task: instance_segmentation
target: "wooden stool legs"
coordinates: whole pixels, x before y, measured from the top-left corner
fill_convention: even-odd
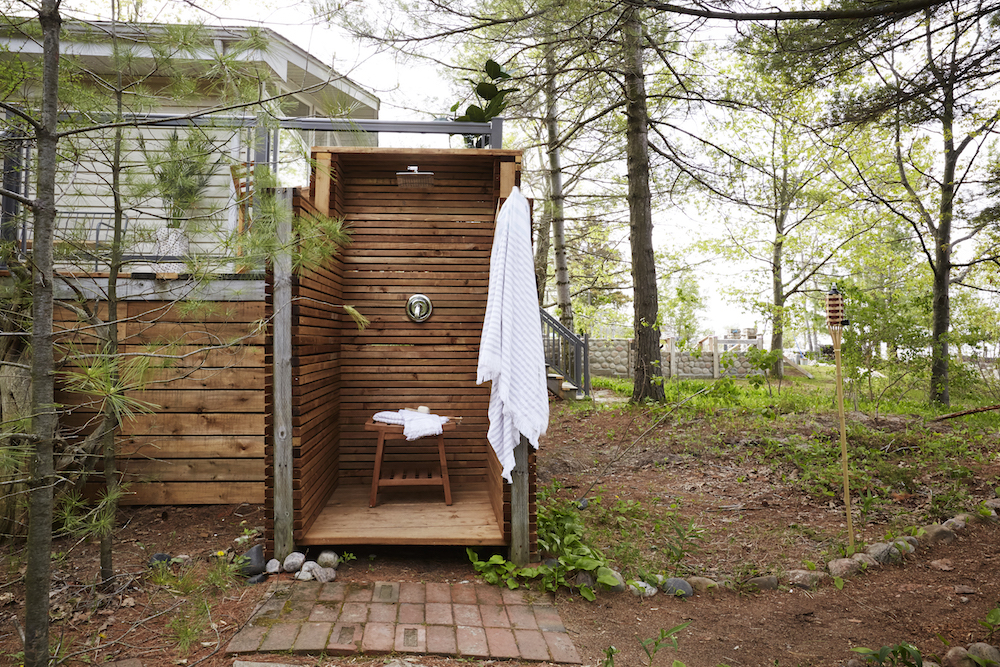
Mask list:
[[[370,507],[376,507],[379,488],[389,486],[432,486],[439,485],[443,487],[446,505],[452,505],[452,500],[443,433],[437,436],[440,471],[439,475],[422,471],[409,470],[403,471],[392,471],[383,479],[383,463],[387,425],[373,425],[378,432],[377,445],[373,470],[373,476],[370,497]]]

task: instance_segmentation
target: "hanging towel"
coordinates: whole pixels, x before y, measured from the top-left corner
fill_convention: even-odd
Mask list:
[[[498,215],[491,256],[487,305],[480,346],[477,373],[477,384],[492,380],[488,414],[490,423],[487,438],[501,463],[503,476],[509,483],[514,465],[514,450],[523,434],[536,450],[539,437],[545,434],[548,421],[548,404],[543,347],[530,236],[530,208],[527,200],[515,186]]]
[[[449,417],[417,412],[410,410],[401,409],[397,412],[387,411],[376,413],[373,417],[373,421],[396,425],[400,425],[404,427],[403,433],[407,440],[415,440],[423,437],[440,435],[443,431],[442,424],[449,422]]]

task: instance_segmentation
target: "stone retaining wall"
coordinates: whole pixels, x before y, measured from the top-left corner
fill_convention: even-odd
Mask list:
[[[628,339],[593,339],[589,341],[590,359],[590,372],[592,376],[617,377],[632,377],[633,364],[632,353],[632,341]],[[677,351],[676,374],[677,378],[712,379],[715,375],[715,352],[710,348],[699,353],[688,351]],[[726,374],[745,378],[751,371],[750,365],[743,352],[737,352],[735,362],[727,374],[720,364],[719,375]],[[672,377],[671,355],[669,351],[669,341],[664,341],[661,353],[663,370],[666,377]]]

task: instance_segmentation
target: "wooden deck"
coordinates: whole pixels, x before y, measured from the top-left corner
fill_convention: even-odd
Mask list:
[[[501,528],[498,524],[485,485],[452,488],[453,505],[446,506],[441,489],[385,489],[380,492],[378,505],[373,508],[368,506],[369,487],[361,485],[341,485],[305,535],[298,543],[304,545],[343,545],[348,544],[391,545],[505,545]]]

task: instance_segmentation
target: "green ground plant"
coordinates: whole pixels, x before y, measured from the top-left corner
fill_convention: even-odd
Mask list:
[[[920,651],[914,646],[905,642],[890,646],[884,646],[877,650],[860,647],[850,649],[863,656],[866,664],[889,667],[922,667],[923,661]]]

